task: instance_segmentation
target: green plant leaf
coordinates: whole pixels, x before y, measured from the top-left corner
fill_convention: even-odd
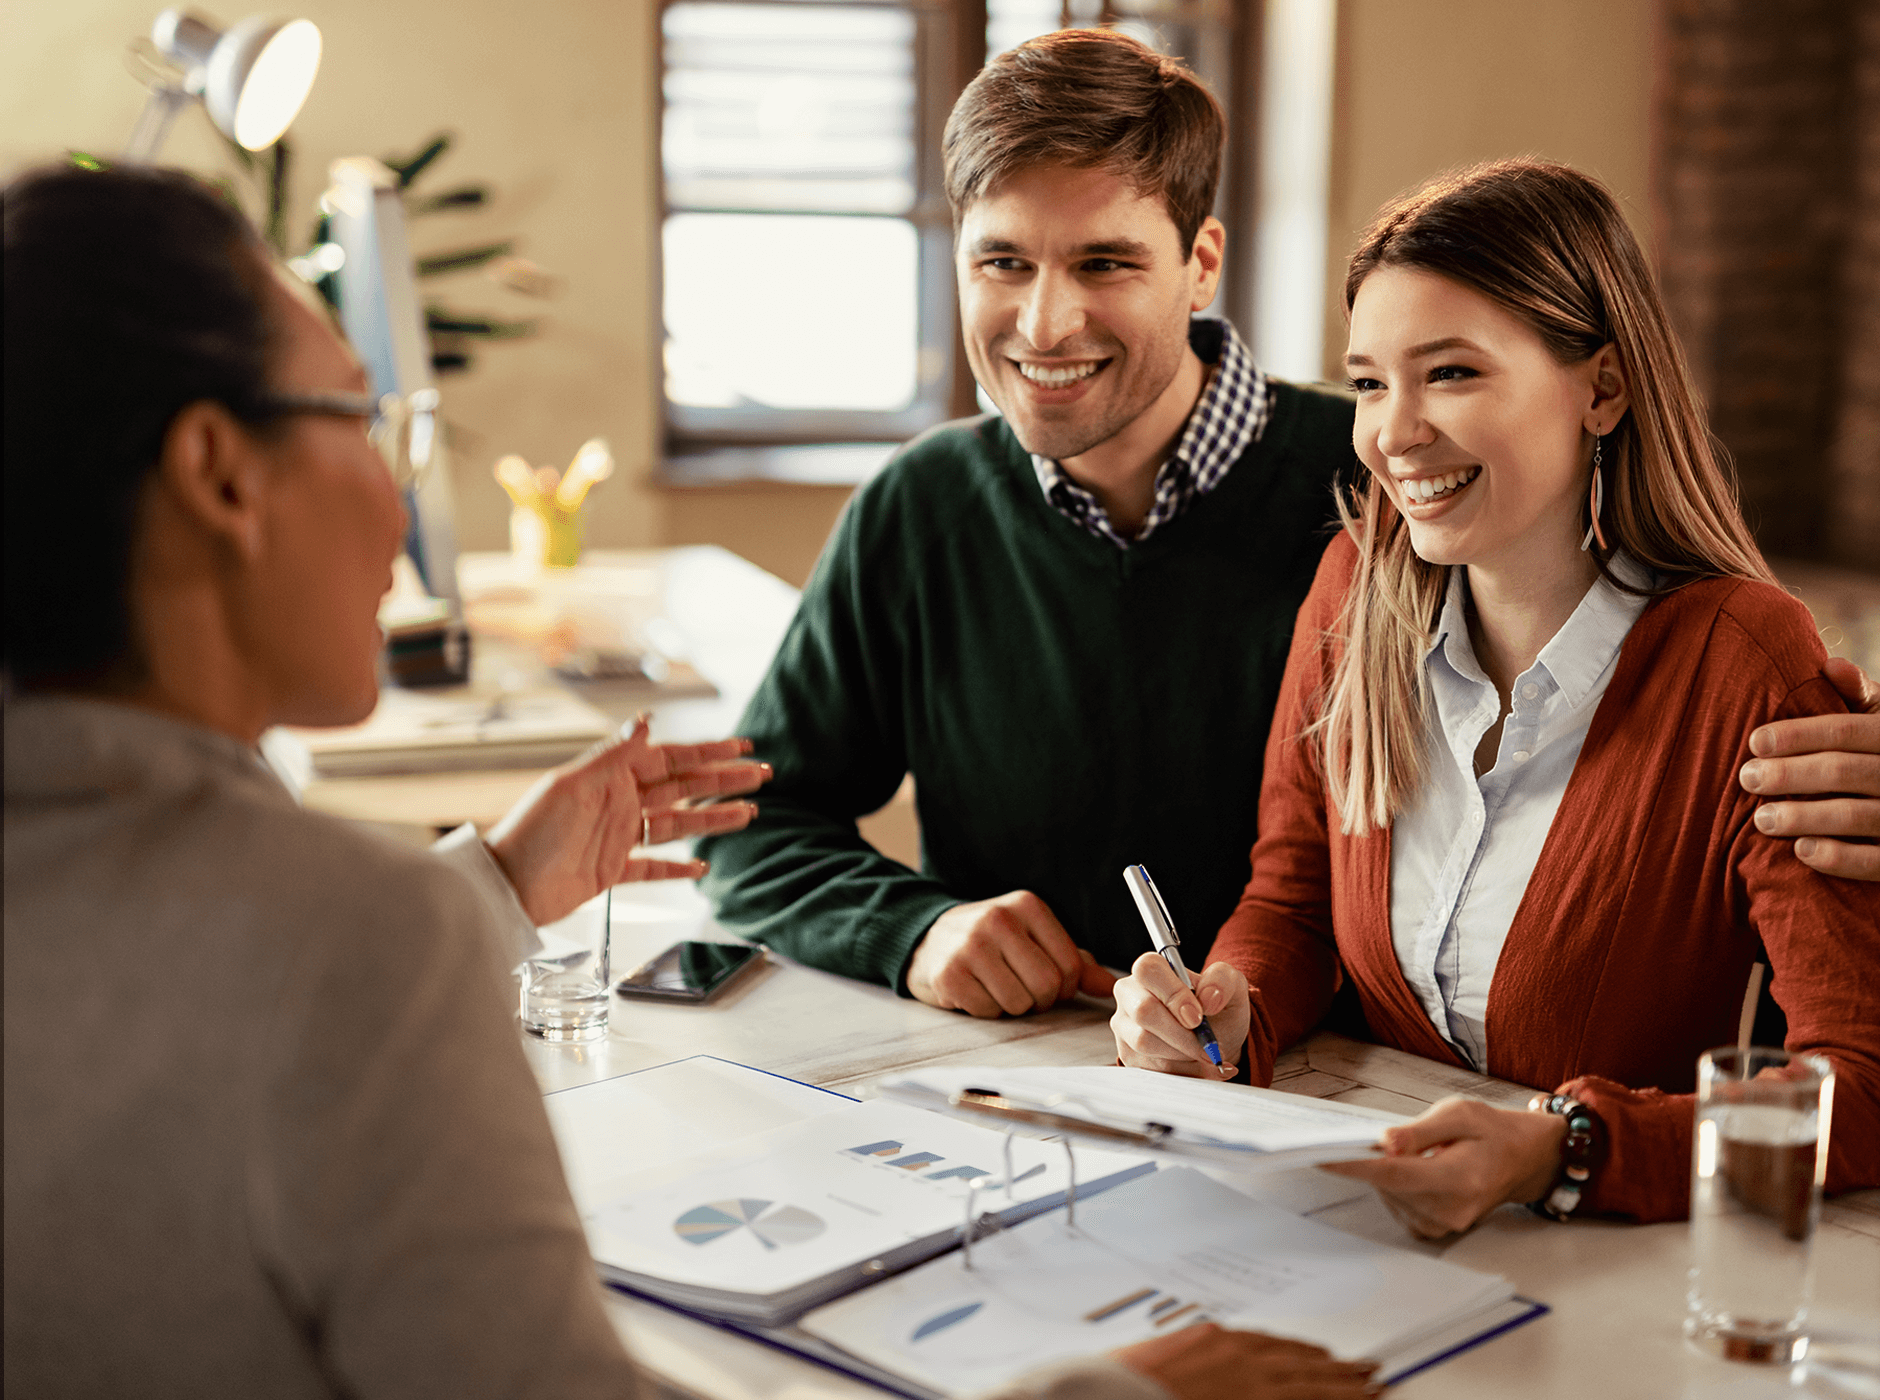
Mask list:
[[[535,333],[538,327],[536,321],[503,321],[485,317],[467,316],[434,305],[426,308],[426,328],[434,335],[459,335],[495,339],[523,338]]]
[[[452,209],[478,208],[487,202],[489,195],[487,187],[480,185],[470,185],[452,189],[439,194],[421,198],[414,198],[408,201],[407,210],[414,217]]]
[[[416,260],[416,273],[420,278],[477,267],[513,251],[514,240],[507,240],[500,243],[429,256]]]
[[[428,144],[415,154],[405,159],[394,156],[385,157],[384,163],[398,176],[398,187],[402,190],[410,187],[426,169],[449,148],[452,138],[448,132],[436,135]]]

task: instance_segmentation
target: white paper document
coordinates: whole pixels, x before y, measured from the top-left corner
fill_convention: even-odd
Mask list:
[[[622,1181],[673,1162],[686,1160],[760,1133],[854,1105],[853,1098],[715,1057],[702,1055],[547,1094],[544,1101],[573,1197],[581,1211],[618,1193]]]
[[[589,1166],[571,1170],[591,1252],[605,1276],[630,1288],[718,1317],[770,1324],[951,1247],[963,1228],[969,1184],[1005,1181],[1009,1154],[1013,1189],[974,1189],[978,1211],[1011,1223],[1061,1203],[1069,1176],[1065,1147],[1001,1134],[901,1105],[878,1101],[850,1105],[640,1172],[616,1174]],[[1080,1196],[1154,1169],[1142,1156],[1078,1148],[1075,1155]]]
[[[326,779],[385,774],[555,766],[614,733],[617,726],[605,714],[561,688],[546,686],[510,693],[466,686],[420,691],[385,685],[373,714],[361,724],[339,728],[284,730],[303,749],[315,777]]]
[[[1392,1357],[1423,1356],[1418,1344],[1505,1307],[1514,1297],[1508,1281],[1423,1256],[1368,1243],[1252,1200],[1186,1167],[1172,1167],[1122,1186],[1077,1208],[1075,1227],[1059,1211],[973,1244],[970,1270],[957,1252],[807,1314],[798,1327],[851,1355],[939,1392],[960,1395],[993,1386],[1038,1364],[1112,1349],[1206,1320],[1312,1341],[1345,1358],[1376,1358],[1392,1373]]]
[[[1366,1157],[1385,1126],[1408,1121],[1400,1115],[1270,1090],[1208,1082],[1120,1067],[1008,1068],[942,1066],[911,1071],[879,1082],[878,1089],[885,1097],[981,1122],[993,1121],[976,1111],[951,1106],[954,1094],[979,1089],[1054,1116],[1132,1130],[1155,1129],[1158,1149],[1247,1171]]]

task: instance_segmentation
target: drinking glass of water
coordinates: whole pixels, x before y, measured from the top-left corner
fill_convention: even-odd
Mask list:
[[[1802,1359],[1807,1349],[1807,1314],[1812,1288],[1812,1247],[1827,1164],[1833,1072],[1827,1059],[1775,1049],[1733,1046],[1709,1051],[1699,1059],[1691,1208],[1692,1254],[1685,1333],[1699,1347],[1729,1359],[1785,1365]]]
[[[610,957],[611,889],[583,905],[571,915],[540,930],[543,948],[522,965],[520,1017],[526,1031],[552,1042],[575,1042],[597,1040],[607,1034],[610,987]]]

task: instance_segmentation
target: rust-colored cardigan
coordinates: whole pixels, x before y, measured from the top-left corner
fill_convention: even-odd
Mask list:
[[[1696,1057],[1733,1039],[1750,967],[1766,944],[1773,996],[1788,1017],[1788,1048],[1826,1054],[1836,1065],[1828,1190],[1880,1184],[1880,885],[1819,877],[1794,858],[1789,843],[1760,835],[1751,819],[1757,802],[1736,783],[1752,729],[1770,720],[1846,709],[1819,669],[1825,656],[1805,608],[1776,587],[1740,580],[1703,580],[1651,602],[1626,638],[1496,967],[1486,1011],[1490,1075],[1548,1090],[1568,1084],[1606,1120],[1612,1148],[1584,1210],[1653,1221],[1687,1215]],[[1461,1063],[1427,1018],[1396,963],[1389,922],[1390,832],[1343,836],[1301,732],[1337,651],[1329,636],[1356,561],[1355,546],[1342,534],[1329,548],[1298,618],[1267,754],[1250,883],[1208,958],[1233,962],[1253,986],[1249,1062],[1254,1083],[1269,1084],[1276,1053],[1313,1029],[1345,976],[1350,978],[1376,1040],[1448,1064]]]

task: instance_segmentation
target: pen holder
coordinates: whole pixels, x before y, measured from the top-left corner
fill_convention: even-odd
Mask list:
[[[582,509],[589,490],[612,474],[615,465],[606,441],[594,437],[583,444],[564,473],[547,466],[531,467],[525,459],[512,454],[497,461],[493,473],[513,502],[510,533],[512,556],[527,574],[545,567],[566,568],[577,564],[582,544]]]
[[[510,518],[510,552],[517,563],[532,571],[545,567],[571,567],[577,563],[582,549],[584,508],[567,511],[551,498],[543,498],[529,505],[514,505]]]

